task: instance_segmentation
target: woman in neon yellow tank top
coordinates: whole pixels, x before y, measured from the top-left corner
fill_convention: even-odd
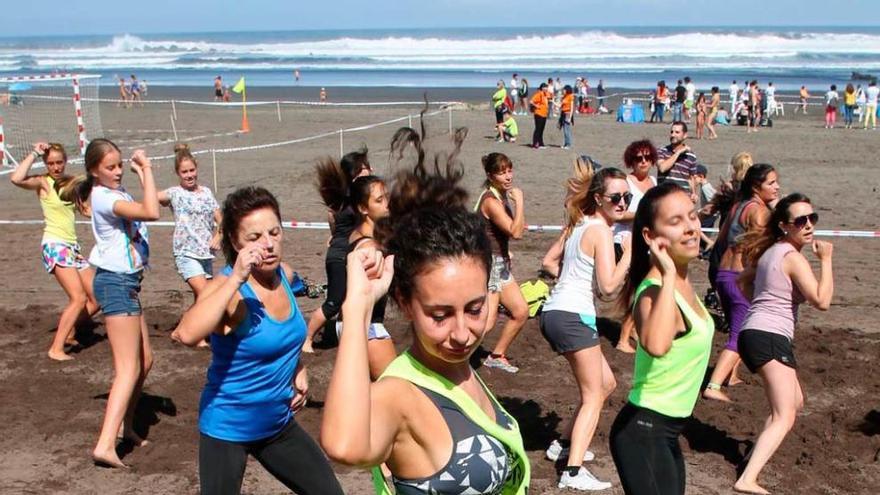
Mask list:
[[[611,451],[626,495],[681,495],[685,493],[685,468],[678,437],[697,400],[708,363],[714,329],[713,320],[696,295],[688,276],[688,264],[699,255],[700,223],[695,207],[688,194],[678,186],[668,183],[650,189],[640,202],[633,224],[632,262],[622,299],[627,306],[632,304],[638,339],[632,388],[627,403],[616,418],[610,433]]]
[[[414,143],[420,157],[415,169],[399,173],[389,197],[389,217],[377,225],[377,239],[389,255],[370,247],[353,251],[347,258],[347,292],[343,307],[343,327],[337,359],[327,392],[321,431],[321,443],[330,458],[348,465],[387,466],[397,494],[487,494],[526,495],[530,478],[529,465],[517,423],[497,401],[468,362],[486,332],[491,247],[480,216],[465,207],[466,193],[458,184],[463,172],[456,160],[462,134],[445,173],[426,171],[420,136],[407,128],[405,143]],[[388,291],[412,325],[413,343],[410,349],[393,361],[377,382],[370,383],[366,332],[373,306]],[[391,493],[379,468],[375,468],[374,477],[377,493]]]
[[[56,191],[56,182],[62,183],[69,178],[64,174],[68,158],[62,144],[38,142],[31,153],[22,159],[10,178],[11,182],[18,187],[36,192],[44,215],[45,226],[41,244],[43,265],[47,272],[53,274],[68,297],[68,302],[60,315],[55,336],[47,353],[51,359],[62,361],[74,359],[64,351],[67,344],[77,344],[74,338],[75,324],[84,311],[90,316],[99,309],[91,289],[94,272],[80,252],[75,227],[75,204],[61,201]],[[27,174],[39,156],[47,169],[47,174],[33,175]]]

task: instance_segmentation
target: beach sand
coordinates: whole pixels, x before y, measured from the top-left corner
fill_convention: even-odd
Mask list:
[[[139,407],[139,428],[152,443],[125,455],[131,471],[94,468],[88,455],[98,433],[112,371],[103,325],[96,326],[93,340],[68,363],[52,363],[44,356],[59,312],[66,299],[52,277],[44,273],[39,257],[40,226],[2,226],[0,241],[0,301],[0,426],[0,482],[4,493],[197,493],[198,400],[210,353],[172,344],[167,337],[192,298],[172,265],[170,227],[151,227],[152,269],[146,274],[142,295],[156,358]],[[875,493],[879,482],[880,385],[877,284],[875,261],[880,253],[880,239],[835,239],[835,299],[828,313],[803,307],[796,342],[799,373],[808,401],[793,430],[760,479],[774,493]],[[743,127],[719,127],[720,140],[690,142],[714,182],[725,174],[732,154],[749,150],[758,161],[777,165],[783,192],[801,191],[811,196],[821,216],[820,228],[879,230],[880,133],[823,129],[821,108],[813,107],[809,116],[792,115],[791,106],[772,128],[748,135]],[[486,104],[490,90],[430,90],[432,100],[466,100],[472,104],[452,112],[452,125],[470,128],[461,157],[466,169],[465,186],[475,193],[483,179],[479,157],[494,150],[509,154],[515,165],[515,181],[524,191],[528,224],[557,226],[562,220],[563,184],[576,152],[559,149],[562,133],[548,123],[545,150],[528,149],[532,128],[531,117],[517,116],[521,133],[518,144],[494,142],[493,117]],[[536,321],[531,319],[509,353],[522,370],[517,376],[482,368],[481,374],[522,427],[533,470],[532,493],[556,492],[557,466],[543,459],[543,451],[572,413],[577,391],[565,360],[553,354],[539,333]],[[275,106],[250,107],[250,134],[233,134],[241,120],[240,109],[177,104],[177,131],[194,151],[256,145],[300,138],[418,113],[419,107],[283,107],[279,124]],[[731,494],[735,465],[759,431],[768,410],[759,379],[743,370],[747,382],[730,390],[734,405],[700,401],[681,441],[687,465],[688,494]],[[339,154],[339,134],[294,145],[216,155],[218,198],[243,185],[263,185],[278,196],[284,220],[326,221],[314,184],[313,164],[318,157]],[[171,105],[147,103],[144,108],[124,109],[109,103],[100,106],[106,135],[126,150],[142,145],[152,156],[172,153]],[[632,140],[648,137],[659,145],[668,143],[668,125],[615,124],[613,115],[575,117],[574,148],[607,166],[619,166],[624,148]],[[588,466],[596,476],[615,485],[608,493],[622,493],[608,449],[608,430],[630,387],[633,357],[615,352],[617,326],[609,320],[601,325],[603,349],[620,383],[604,409],[593,445],[598,458]],[[287,230],[284,258],[304,277],[323,282],[327,230]],[[336,351],[328,349],[304,358],[309,367],[312,401],[296,419],[317,436],[323,399]],[[343,135],[345,151],[368,145],[376,173],[391,174],[388,142],[400,123]],[[542,256],[557,234],[535,232],[512,244],[516,279],[534,278]],[[37,198],[13,187],[4,179],[0,189],[3,219],[41,219]],[[421,90],[330,88],[329,101],[419,100]],[[280,493],[284,488],[252,460],[245,476],[244,493]],[[253,88],[248,99],[317,99],[316,88]],[[425,119],[432,150],[449,149],[448,112]],[[346,493],[371,493],[369,477],[362,471],[336,466]],[[210,99],[210,89],[176,89],[151,86],[149,98]],[[397,311],[391,309],[388,327],[401,348],[410,340]],[[160,188],[176,184],[171,161],[157,161],[155,171]],[[211,154],[200,156],[200,183],[213,187]],[[701,294],[707,287],[704,262],[693,263],[692,279]],[[88,225],[77,228],[86,254],[93,244]],[[298,303],[307,314],[321,302],[303,298]],[[139,198],[135,176],[128,172],[124,183]],[[487,335],[485,350],[497,339],[497,330]],[[715,351],[725,344],[726,333],[715,338]]]

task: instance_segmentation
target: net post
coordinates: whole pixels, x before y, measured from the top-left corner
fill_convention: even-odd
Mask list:
[[[447,107],[448,115],[448,131],[451,136],[453,129],[453,128],[452,107],[451,105]]]
[[[281,109],[279,100],[276,100],[276,104],[278,123],[282,122]]]
[[[176,105],[174,100],[172,98],[171,103],[173,119],[176,121],[178,118],[176,110]]]
[[[176,143],[177,142],[179,141],[178,137],[178,133],[176,127],[175,120],[173,115],[169,115],[170,120],[174,137]]]
[[[3,129],[3,121],[0,117],[0,163],[4,167],[8,167],[8,159],[6,151],[5,142],[5,137]]]
[[[214,191],[214,195],[218,194],[217,166],[216,161],[216,149],[211,149],[212,159],[213,177]]]
[[[87,142],[86,133],[82,111],[80,86],[78,77],[74,77],[72,81],[74,92],[74,105],[77,125],[79,145],[81,155],[85,156],[86,142]]]
[[[340,155],[339,153],[340,158],[344,156],[344,146],[343,129],[341,129],[337,132],[339,132],[339,149]]]

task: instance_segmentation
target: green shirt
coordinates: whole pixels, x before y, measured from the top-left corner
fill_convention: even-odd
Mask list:
[[[714,330],[714,321],[700,301],[700,307],[706,316],[702,317],[696,313],[677,290],[674,294],[676,303],[684,318],[689,331],[675,338],[669,350],[664,356],[654,357],[647,353],[639,343],[637,347],[633,377],[633,386],[628,398],[632,404],[671,417],[684,418],[691,415],[700,391],[709,360]],[[661,286],[661,282],[655,279],[645,278],[635,292],[635,301],[638,301],[642,293],[651,286]]]
[[[505,120],[503,124],[504,124],[505,131],[509,134],[514,137],[518,136],[518,125],[514,118],[511,117]]]
[[[507,92],[506,88],[502,87],[497,91],[493,94],[492,99],[494,108],[499,108],[504,102],[507,96]]]

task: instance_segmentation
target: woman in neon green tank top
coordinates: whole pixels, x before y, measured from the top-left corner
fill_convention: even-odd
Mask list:
[[[420,157],[415,169],[399,173],[389,196],[389,216],[377,225],[376,237],[389,256],[372,247],[355,250],[347,257],[347,292],[343,307],[343,328],[337,358],[327,392],[321,431],[321,444],[331,459],[350,465],[387,467],[397,494],[483,494],[526,495],[530,481],[529,465],[517,422],[506,412],[469,364],[486,331],[491,248],[481,217],[465,208],[466,194],[458,184],[463,172],[455,158],[464,135],[460,135],[445,174],[426,170],[420,136],[410,129],[402,130],[408,136],[393,143],[414,143]],[[370,383],[366,332],[373,306],[387,291],[412,325],[413,341],[411,348],[388,365],[380,379]],[[379,468],[373,470],[377,494],[391,493]]]
[[[633,224],[632,263],[622,299],[627,306],[632,305],[638,336],[633,385],[626,404],[617,417],[610,431],[611,451],[626,495],[682,495],[685,491],[685,468],[678,437],[695,405],[708,363],[714,329],[713,320],[696,295],[688,277],[688,264],[699,255],[700,223],[695,207],[688,194],[677,185],[666,183],[649,190],[640,202]]]
[[[75,204],[61,201],[56,191],[56,181],[60,184],[69,178],[64,174],[67,161],[66,151],[61,144],[38,142],[31,153],[22,159],[10,178],[11,182],[18,187],[36,192],[44,215],[45,226],[41,244],[43,264],[47,272],[53,274],[68,297],[68,302],[60,315],[55,336],[47,353],[51,359],[62,361],[74,359],[65,350],[65,345],[77,343],[74,338],[74,325],[84,311],[90,316],[99,310],[92,291],[93,271],[81,254],[75,229]],[[47,174],[33,175],[27,174],[39,156],[47,169]]]

